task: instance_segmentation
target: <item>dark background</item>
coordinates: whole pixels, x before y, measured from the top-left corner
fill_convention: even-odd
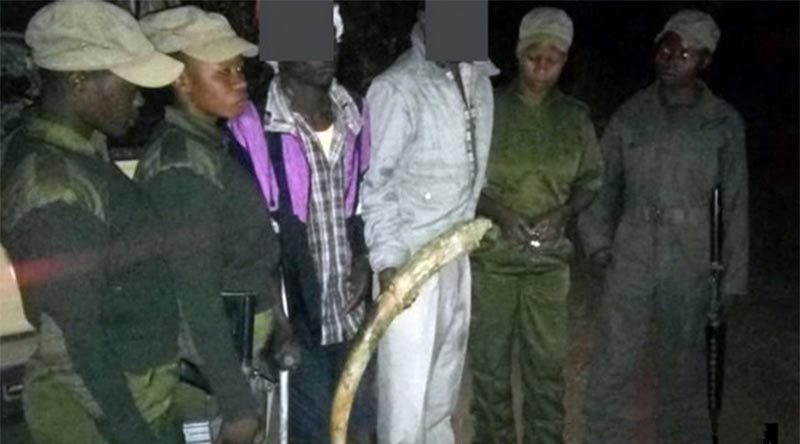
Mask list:
[[[706,76],[711,89],[729,102],[742,113],[748,126],[748,149],[753,173],[757,176],[761,168],[769,172],[770,182],[783,188],[794,189],[792,207],[797,210],[798,154],[798,88],[800,49],[798,42],[798,2],[733,2],[725,1],[691,2],[540,2],[491,0],[489,4],[489,55],[502,72],[493,81],[498,85],[508,82],[516,73],[514,52],[519,22],[526,12],[535,6],[550,5],[564,8],[574,21],[575,37],[570,57],[561,80],[561,88],[590,104],[600,134],[615,108],[634,92],[652,81],[651,63],[654,37],[671,14],[682,8],[692,7],[708,12],[718,21],[722,34],[711,68]],[[341,1],[346,30],[342,44],[339,79],[348,86],[364,94],[371,78],[387,67],[409,45],[408,34],[414,21],[418,1],[383,1]],[[253,19],[253,1],[183,1],[224,13],[238,30],[253,41],[259,41]],[[1,29],[22,32],[29,17],[47,1],[0,1]],[[249,68],[253,93],[259,93],[271,75],[271,70],[254,61]],[[153,102],[160,102],[156,94]]]
[[[718,21],[722,35],[707,78],[712,90],[727,100],[742,113],[749,128],[749,154],[754,167],[769,164],[784,171],[777,172],[780,179],[795,185],[797,181],[798,125],[798,88],[800,49],[798,42],[798,2],[742,2],[720,1],[698,2],[542,2],[489,0],[489,50],[491,59],[502,71],[493,81],[498,85],[508,82],[516,73],[514,52],[519,22],[526,12],[535,6],[550,5],[564,9],[574,21],[575,36],[570,57],[561,81],[562,88],[590,104],[600,133],[615,108],[634,92],[652,81],[651,63],[654,37],[671,14],[682,8],[696,8],[710,13]],[[369,80],[385,68],[409,45],[408,34],[414,21],[418,1],[342,1],[342,12],[346,27],[341,53],[339,79],[345,84],[360,92],[366,92]],[[253,20],[253,1],[191,0],[182,2],[225,13],[240,33],[257,43],[258,35]],[[47,1],[15,1],[3,0],[0,4],[1,29],[23,32],[28,18]],[[270,70],[260,65],[251,70],[251,86],[255,91],[270,77]]]
[[[730,318],[743,324],[731,338],[732,365],[726,380],[730,383],[729,412],[740,412],[730,418],[728,430],[735,437],[736,424],[770,419],[788,421],[797,419],[798,373],[798,215],[800,208],[798,192],[799,112],[800,46],[798,34],[800,2],[737,2],[719,1],[697,2],[559,2],[489,1],[489,55],[503,73],[492,80],[498,86],[509,82],[516,74],[514,51],[521,17],[534,6],[550,5],[560,7],[572,17],[575,28],[574,42],[560,84],[562,89],[589,104],[599,135],[615,109],[634,92],[653,81],[652,68],[653,39],[669,17],[680,8],[696,8],[710,13],[720,25],[721,38],[706,79],[712,91],[732,104],[742,115],[747,125],[747,144],[750,173],[751,237],[751,295]],[[340,50],[339,81],[364,94],[371,79],[385,69],[409,44],[408,35],[415,18],[418,1],[341,1],[345,32]],[[258,35],[253,19],[252,1],[183,1],[225,14],[240,33],[256,43]],[[115,141],[120,153],[142,144],[148,130],[158,119],[164,96],[150,91],[142,119],[128,137]],[[29,17],[46,2],[1,0],[0,5],[0,29],[22,32]],[[273,73],[265,65],[251,60],[248,65],[251,93],[259,96]],[[15,92],[16,85],[7,82],[2,89],[3,101]],[[796,442],[797,423],[789,436]]]

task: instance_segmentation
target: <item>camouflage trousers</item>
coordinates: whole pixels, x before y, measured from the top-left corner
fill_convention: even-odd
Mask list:
[[[23,400],[26,421],[34,442],[41,444],[109,444],[98,430],[96,420],[84,404],[70,387],[57,379],[49,376],[42,363],[34,359],[28,363],[24,385]],[[135,375],[128,375],[128,385],[137,406],[155,434],[164,443],[183,443],[183,438],[180,425],[173,413],[173,398],[178,385],[177,367],[173,365],[166,365]]]
[[[478,266],[474,266],[473,303],[469,349],[470,364],[473,374],[474,404],[476,443],[513,444],[517,443],[513,412],[511,374],[512,351],[515,341],[519,344],[519,363],[522,382],[524,443],[558,444],[563,442],[564,413],[563,402],[565,383],[562,371],[566,363],[567,347],[567,300],[570,278],[570,270],[568,264],[552,264],[537,271],[525,274],[505,274],[485,271]]]

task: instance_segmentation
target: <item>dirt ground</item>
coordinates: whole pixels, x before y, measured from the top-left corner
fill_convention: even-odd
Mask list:
[[[741,302],[729,312],[729,327],[723,404],[720,422],[720,442],[726,444],[762,444],[764,423],[779,423],[779,443],[800,443],[798,432],[798,379],[800,366],[798,362],[798,292],[796,284],[789,284],[783,279],[755,273],[753,286],[762,290]],[[568,384],[564,403],[567,414],[564,438],[566,444],[579,444],[583,442],[584,419],[581,410],[587,375],[587,359],[591,344],[591,289],[598,288],[598,279],[586,274],[577,283],[570,302],[571,334],[568,364],[565,373]],[[469,407],[471,396],[469,371],[467,369],[455,422],[458,444],[471,443],[473,428]],[[644,430],[641,444],[649,443],[652,430]],[[517,419],[521,419],[521,399],[515,399]],[[652,400],[645,393],[639,401],[645,405]],[[644,373],[652,376],[652,367]]]
[[[733,307],[728,314],[729,325],[724,396],[720,429],[722,444],[762,444],[764,423],[778,423],[780,444],[800,443],[798,431],[800,379],[798,325],[799,311],[797,225],[796,215],[784,210],[797,208],[797,196],[782,197],[764,186],[761,193],[752,197],[752,227],[751,294]],[[587,374],[587,358],[591,345],[590,326],[600,280],[584,263],[578,262],[573,270],[574,283],[569,305],[571,324],[569,358],[565,373],[568,384],[565,398],[566,418],[565,443],[570,444],[583,443],[583,421],[581,409]],[[469,411],[471,393],[469,369],[467,369],[462,386],[460,401],[454,421],[458,444],[470,444],[473,431],[473,421]],[[30,444],[24,423],[4,424],[0,430],[0,441],[4,444]],[[639,444],[650,443],[646,429]],[[646,391],[639,401],[646,405],[650,400]],[[518,416],[521,398],[516,401]]]
[[[750,293],[746,299],[737,302],[729,311],[724,392],[720,422],[720,443],[725,444],[762,444],[765,423],[778,423],[780,444],[800,443],[800,362],[798,260],[797,196],[769,182],[769,176],[757,171],[751,191],[751,248]],[[564,436],[566,444],[582,444],[584,419],[581,412],[587,375],[587,360],[591,345],[592,312],[602,283],[598,273],[581,260],[573,266],[573,285],[569,302],[570,326],[570,346],[565,376],[568,383],[564,402],[567,416]],[[458,444],[471,443],[473,428],[469,407],[471,397],[470,378],[468,369],[462,388],[457,415],[454,419]],[[650,429],[642,431],[638,444],[654,443]],[[636,402],[645,409],[652,399],[645,389]],[[643,361],[645,380],[653,375],[652,360]],[[521,399],[514,399],[518,423],[521,418]]]

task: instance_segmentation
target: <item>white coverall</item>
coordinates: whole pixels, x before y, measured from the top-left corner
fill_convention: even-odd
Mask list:
[[[412,47],[387,70],[374,80],[367,95],[371,116],[373,157],[362,188],[362,204],[366,241],[369,248],[371,265],[376,272],[401,265],[424,244],[459,222],[472,219],[483,183],[493,121],[493,95],[489,77],[499,72],[491,62],[460,63],[459,68],[471,116],[454,75],[445,66],[426,60],[419,23],[412,33]],[[450,421],[456,402],[465,358],[470,316],[470,272],[467,257],[448,265],[424,285],[415,304],[396,319],[379,345],[378,358],[378,438],[380,444],[451,444],[455,439]]]

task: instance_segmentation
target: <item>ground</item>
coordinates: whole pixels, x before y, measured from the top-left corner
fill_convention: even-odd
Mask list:
[[[798,431],[800,361],[798,355],[800,344],[798,337],[798,276],[797,223],[796,218],[797,196],[772,185],[769,174],[757,174],[752,183],[752,243],[751,294],[732,308],[728,314],[729,330],[723,404],[720,431],[722,444],[760,444],[765,423],[779,423],[779,443],[800,443]],[[581,444],[583,420],[580,411],[586,380],[586,360],[591,344],[590,325],[599,277],[582,262],[577,262],[574,271],[575,281],[569,304],[571,322],[569,360],[565,373],[568,384],[565,402],[567,421],[564,440],[568,444]],[[473,426],[469,408],[471,394],[468,368],[462,386],[458,410],[454,420],[458,444],[469,444]],[[3,424],[0,434],[0,442],[7,444],[31,444],[23,423]],[[646,389],[638,401],[645,407],[649,400]],[[643,430],[641,443],[648,443],[648,430]]]
[[[779,443],[799,443],[798,432],[798,349],[798,300],[796,252],[785,261],[775,260],[772,246],[754,243],[753,293],[729,312],[729,330],[725,387],[721,420],[721,442],[733,444],[760,444],[764,424],[771,421],[779,424]],[[578,264],[576,288],[570,301],[571,341],[568,366],[565,372],[568,383],[566,400],[567,420],[565,439],[567,444],[581,444],[583,419],[579,411],[586,380],[586,360],[591,343],[590,327],[591,321],[592,288],[597,288],[597,278],[586,272],[583,264]],[[468,410],[471,395],[469,370],[464,381],[457,415],[454,419],[459,443],[469,443],[472,432],[472,420]],[[7,444],[30,444],[24,424],[13,425],[3,424],[0,441]]]
[[[779,443],[800,443],[798,435],[798,303],[796,281],[792,286],[785,277],[755,273],[753,285],[761,290],[736,306],[729,314],[729,327],[724,395],[720,428],[720,443],[741,444],[760,444],[765,422],[779,423]],[[591,302],[580,297],[591,293],[588,288],[597,288],[595,279],[587,275],[585,282],[580,282],[583,291],[575,291],[570,302],[571,336],[568,366],[565,371],[568,384],[565,402],[567,417],[565,440],[566,444],[579,444],[583,442],[583,419],[581,408],[586,381],[588,352],[591,346],[590,326],[592,321]],[[458,443],[469,443],[472,435],[472,420],[469,414],[469,401],[471,394],[468,371],[461,392],[458,414],[455,419]],[[642,442],[646,444],[648,431],[644,431]],[[646,405],[649,399],[645,396],[639,402]],[[519,416],[520,401],[516,400],[517,412]]]
[[[778,423],[780,443],[800,443],[799,427],[800,417],[800,364],[798,262],[797,189],[766,171],[757,168],[751,176],[751,293],[731,308],[728,314],[727,358],[720,428],[720,442],[724,444],[761,444],[765,423]],[[579,444],[583,442],[583,418],[581,410],[587,375],[587,359],[591,344],[592,309],[601,283],[596,271],[579,259],[573,269],[573,287],[569,302],[570,324],[570,346],[568,363],[565,374],[568,385],[565,400],[566,417],[565,444]],[[455,421],[458,444],[470,443],[473,425],[469,410],[471,392],[467,370]],[[644,389],[636,402],[644,409],[652,399]],[[638,444],[650,443],[650,430],[643,430]],[[516,400],[518,419],[520,414],[520,400]]]

